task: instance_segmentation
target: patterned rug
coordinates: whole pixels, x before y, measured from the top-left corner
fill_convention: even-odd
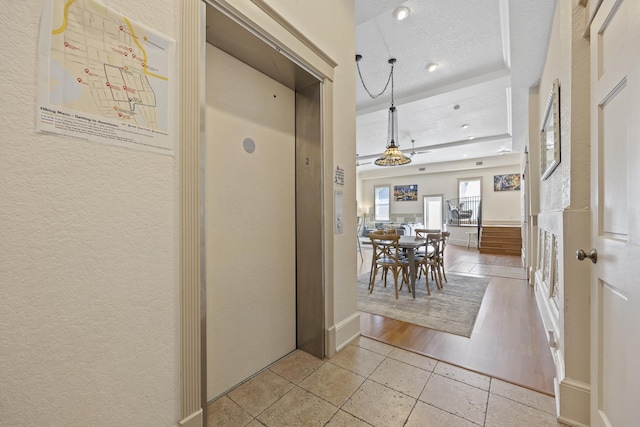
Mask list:
[[[443,289],[438,290],[434,282],[430,281],[431,291],[431,296],[427,295],[424,276],[416,282],[416,296],[414,300],[406,285],[400,292],[398,300],[395,299],[395,291],[391,274],[385,289],[382,280],[377,278],[374,288],[373,293],[369,293],[368,288],[369,272],[358,277],[358,310],[369,313],[441,331],[466,337],[470,337],[488,284],[490,279],[447,274],[448,282],[444,283]]]

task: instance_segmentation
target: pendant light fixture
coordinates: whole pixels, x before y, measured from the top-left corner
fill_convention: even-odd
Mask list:
[[[388,120],[388,132],[386,148],[384,152],[374,163],[379,166],[396,166],[410,163],[411,159],[403,154],[399,148],[398,133],[398,112],[394,105],[394,79],[393,75],[394,71],[394,66],[396,62],[396,58],[391,58],[388,62],[391,66],[390,74],[386,84],[382,91],[378,95],[373,95],[366,86],[362,77],[359,66],[359,62],[363,57],[360,55],[356,55],[356,63],[360,79],[364,88],[371,98],[376,98],[384,93],[391,81],[391,105],[389,109]]]

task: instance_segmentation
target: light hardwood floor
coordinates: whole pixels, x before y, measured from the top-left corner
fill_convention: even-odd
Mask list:
[[[470,339],[366,313],[361,313],[361,332],[363,336],[467,369],[550,395],[554,394],[553,384],[555,369],[546,338],[546,334],[536,304],[533,289],[524,278],[524,269],[518,256],[480,254],[477,249],[448,245],[445,252],[445,266],[448,273],[488,277],[490,281]],[[372,252],[368,245],[362,245],[363,261],[358,255],[358,274],[369,273]]]

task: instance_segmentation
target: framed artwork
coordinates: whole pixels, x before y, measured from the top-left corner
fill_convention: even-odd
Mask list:
[[[418,201],[418,185],[400,185],[398,186],[394,186],[394,201]]]
[[[520,190],[521,186],[521,179],[520,174],[507,174],[503,175],[494,175],[494,191],[515,191]]]
[[[540,145],[541,161],[541,179],[544,180],[550,176],[561,161],[560,155],[561,151],[560,130],[560,91],[559,82],[557,78],[553,83],[552,88],[545,111],[541,127]]]

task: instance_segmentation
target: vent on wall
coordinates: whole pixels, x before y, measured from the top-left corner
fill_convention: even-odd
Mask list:
[[[426,170],[426,168],[424,167],[420,167],[419,170],[421,172]]]
[[[483,161],[477,161],[476,163],[476,167],[477,166],[483,165]]]

